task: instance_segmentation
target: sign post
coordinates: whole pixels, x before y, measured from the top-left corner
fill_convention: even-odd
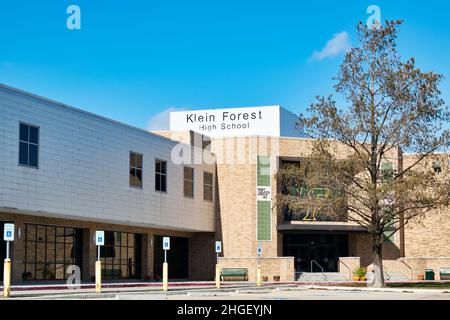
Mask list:
[[[163,246],[164,254],[163,273],[163,291],[168,291],[168,270],[167,255],[167,251],[170,250],[170,237],[163,237]]]
[[[261,259],[262,249],[260,241],[258,244],[257,253],[258,259],[257,257],[257,262],[256,279],[256,284],[257,286],[261,286],[262,285],[261,274]]]
[[[6,257],[4,261],[4,271],[3,288],[4,286],[3,295],[4,297],[8,297],[10,296],[11,286],[11,270],[10,247],[10,241],[14,241],[14,231],[15,229],[14,224],[9,223],[5,223],[4,226],[4,235],[3,237],[7,244],[6,245]]]
[[[97,248],[97,260],[95,264],[95,292],[97,293],[101,293],[101,270],[100,249],[102,245],[103,247],[105,240],[105,235],[104,231],[96,231],[95,237],[95,241]]]
[[[221,270],[219,262],[219,253],[223,252],[222,251],[222,245],[221,241],[216,241],[215,245],[216,259],[216,271],[215,276],[216,288],[220,288],[220,276]]]

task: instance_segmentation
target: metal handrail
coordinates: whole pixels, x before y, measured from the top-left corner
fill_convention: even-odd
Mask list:
[[[410,266],[404,261],[403,260],[399,260],[401,263],[405,265],[405,266],[411,270],[411,280],[414,280],[414,269]]]
[[[325,273],[324,274],[324,270],[316,260],[311,260],[311,273],[313,273],[313,264],[315,263],[321,270],[322,275],[324,276],[324,280],[327,280],[327,277]]]
[[[343,264],[349,271],[349,280],[352,280],[352,272],[350,267],[342,261],[340,260],[338,260],[340,264]]]

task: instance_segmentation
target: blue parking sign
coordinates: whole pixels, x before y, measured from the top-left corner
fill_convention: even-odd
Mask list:
[[[95,241],[97,246],[102,246],[104,245],[104,241],[105,237],[104,231],[96,231],[96,235],[95,240],[97,241]]]
[[[4,233],[3,235],[4,241],[14,241],[14,224],[9,223],[5,223],[4,226]]]

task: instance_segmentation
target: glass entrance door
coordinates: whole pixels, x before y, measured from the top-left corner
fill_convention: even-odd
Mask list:
[[[296,272],[319,272],[322,270],[316,265],[318,264],[323,268],[325,272],[338,272],[338,263],[339,257],[348,256],[348,236],[340,234],[284,234],[283,239],[283,256],[294,256],[295,260],[295,268]]]

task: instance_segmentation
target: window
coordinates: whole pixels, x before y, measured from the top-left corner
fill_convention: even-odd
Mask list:
[[[140,276],[140,269],[141,257],[140,259],[141,244],[140,235],[131,233],[121,232],[105,231],[105,245],[100,247],[100,258],[102,262],[102,277],[107,279],[135,278]]]
[[[270,194],[268,200],[257,200],[257,241],[270,241],[272,237],[271,232],[271,205]],[[270,168],[270,157],[264,156],[257,156],[257,187],[269,187],[266,189],[270,189],[271,185]]]
[[[143,155],[138,153],[130,152],[130,186],[142,188],[143,184],[142,179],[143,157]]]
[[[394,170],[393,163],[391,162],[382,162],[381,165],[381,178],[382,182],[387,183],[392,181],[394,177]]]
[[[167,174],[167,161],[157,160],[155,162],[155,190],[157,191],[166,192],[167,190],[166,186]]]
[[[213,174],[209,172],[204,172],[203,178],[204,182],[204,200],[209,201],[213,201]]]
[[[185,166],[184,169],[184,196],[190,198],[194,198],[194,169],[190,167]]]
[[[270,186],[270,157],[264,156],[258,156],[257,159],[257,186]]]
[[[25,224],[25,252],[23,280],[63,280],[72,274],[67,272],[69,266],[76,265],[81,265],[81,261],[82,230],[66,227],[52,226],[29,224]]]
[[[31,167],[38,168],[39,141],[39,128],[31,125],[20,123],[19,136],[19,164],[22,165]]]
[[[271,241],[271,201],[257,201],[257,241]]]
[[[383,233],[383,242],[386,243],[394,243],[395,241],[395,233],[394,231],[395,229],[393,224],[389,224],[386,228],[384,232]]]

